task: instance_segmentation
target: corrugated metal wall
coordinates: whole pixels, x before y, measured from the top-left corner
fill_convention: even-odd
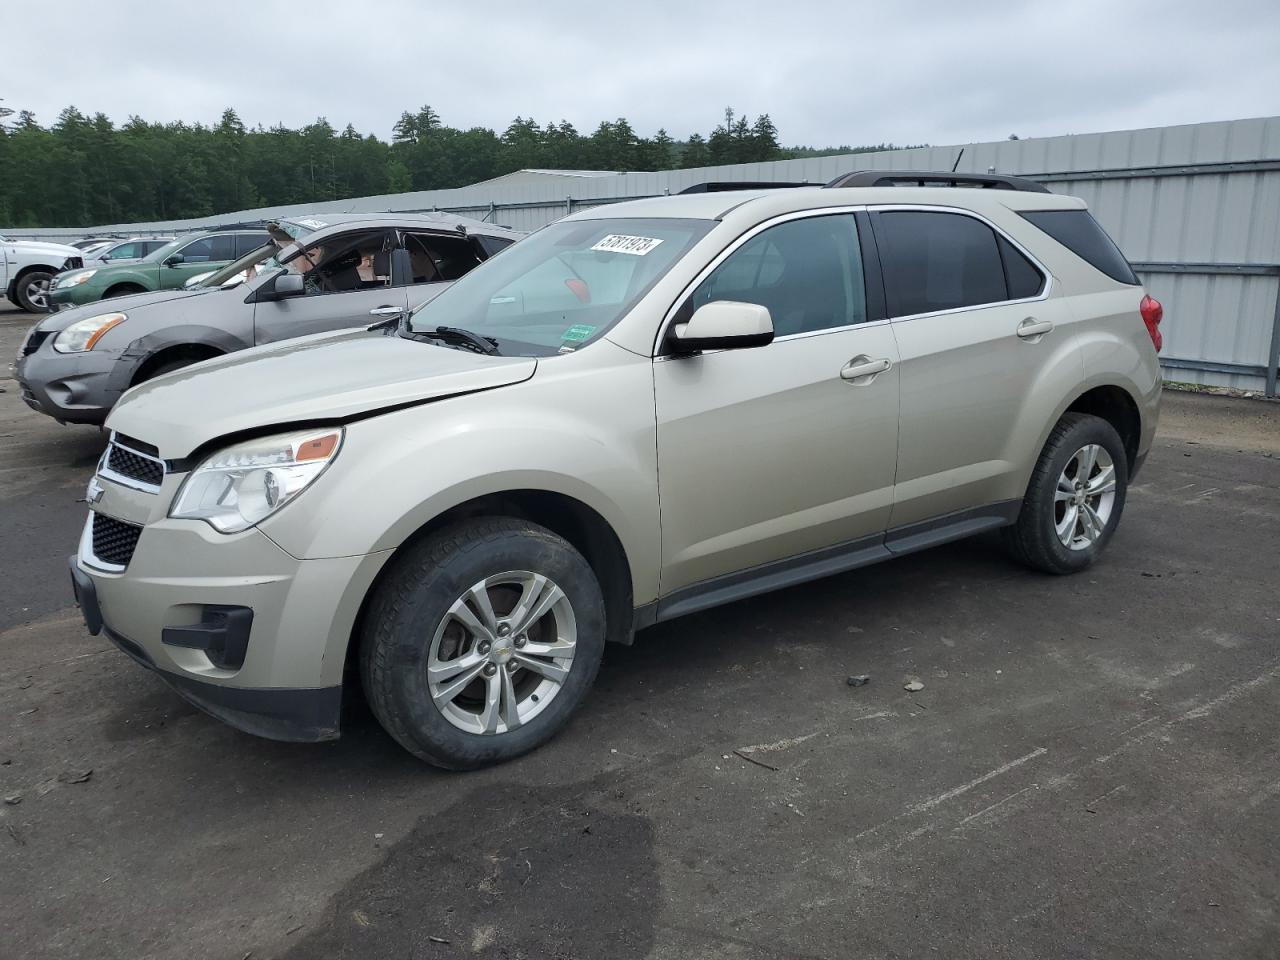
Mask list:
[[[1034,176],[1056,191],[1082,197],[1135,265],[1151,292],[1165,303],[1165,373],[1170,379],[1261,390],[1269,367],[1274,388],[1275,352],[1280,345],[1280,116],[1150,129],[965,145],[958,169],[962,172],[998,172]],[[952,146],[593,178],[545,177],[545,182],[501,183],[242,212],[203,220],[93,228],[97,232],[150,229],[196,229],[210,225],[321,209],[335,211],[400,211],[441,209],[526,230],[536,229],[570,211],[618,200],[669,193],[706,180],[805,181],[820,183],[854,169],[950,169],[962,148]],[[79,231],[50,230],[34,232],[50,238]]]

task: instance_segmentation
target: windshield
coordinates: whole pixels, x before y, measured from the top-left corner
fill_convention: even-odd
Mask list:
[[[501,354],[547,356],[577,349],[598,338],[614,325],[690,247],[714,226],[714,221],[670,218],[619,218],[558,222],[517,243],[469,273],[410,315],[409,334],[428,334],[440,326],[454,326],[496,340]]]

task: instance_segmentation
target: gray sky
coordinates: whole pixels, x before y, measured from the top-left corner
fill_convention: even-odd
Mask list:
[[[2,3],[0,35],[38,40],[5,43],[0,85],[4,106],[32,110],[47,125],[66,104],[122,122],[132,113],[149,120],[214,122],[228,105],[248,124],[302,126],[318,116],[387,138],[399,113],[429,103],[451,126],[504,128],[517,114],[544,122],[566,119],[588,134],[600,120],[626,116],[643,136],[664,125],[675,139],[712,129],[728,104],[749,115],[770,112],[785,144],[954,143],[1173,124],[1280,114],[1280,3],[1249,0],[1018,2],[792,0],[786,3],[651,0],[643,4],[557,0],[517,3],[498,0],[443,4],[400,0],[303,0],[194,4],[198,19],[177,5],[128,0],[46,5]]]

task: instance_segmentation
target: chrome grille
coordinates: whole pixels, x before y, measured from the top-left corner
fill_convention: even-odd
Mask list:
[[[127,566],[130,561],[143,527],[112,518],[100,513],[94,512],[92,518],[92,549],[94,557],[103,562],[121,567]]]

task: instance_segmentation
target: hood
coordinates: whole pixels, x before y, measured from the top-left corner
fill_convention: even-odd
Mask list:
[[[140,293],[96,301],[69,309],[64,308],[42,320],[38,325],[40,330],[54,332],[61,331],[78,320],[107,313],[120,312],[128,313],[132,310],[189,298],[216,292],[211,288],[188,290],[168,290]]]
[[[522,382],[532,377],[538,363],[534,358],[490,356],[359,330],[294,339],[219,357],[152,380],[126,392],[107,419],[106,427],[158,447],[163,459],[184,458],[209,440],[250,429],[311,421],[340,420],[383,409]]]
[[[62,260],[72,256],[81,257],[82,253],[79,249],[66,245],[40,241],[6,241],[7,244],[17,248],[22,253],[29,253],[58,258]]]

